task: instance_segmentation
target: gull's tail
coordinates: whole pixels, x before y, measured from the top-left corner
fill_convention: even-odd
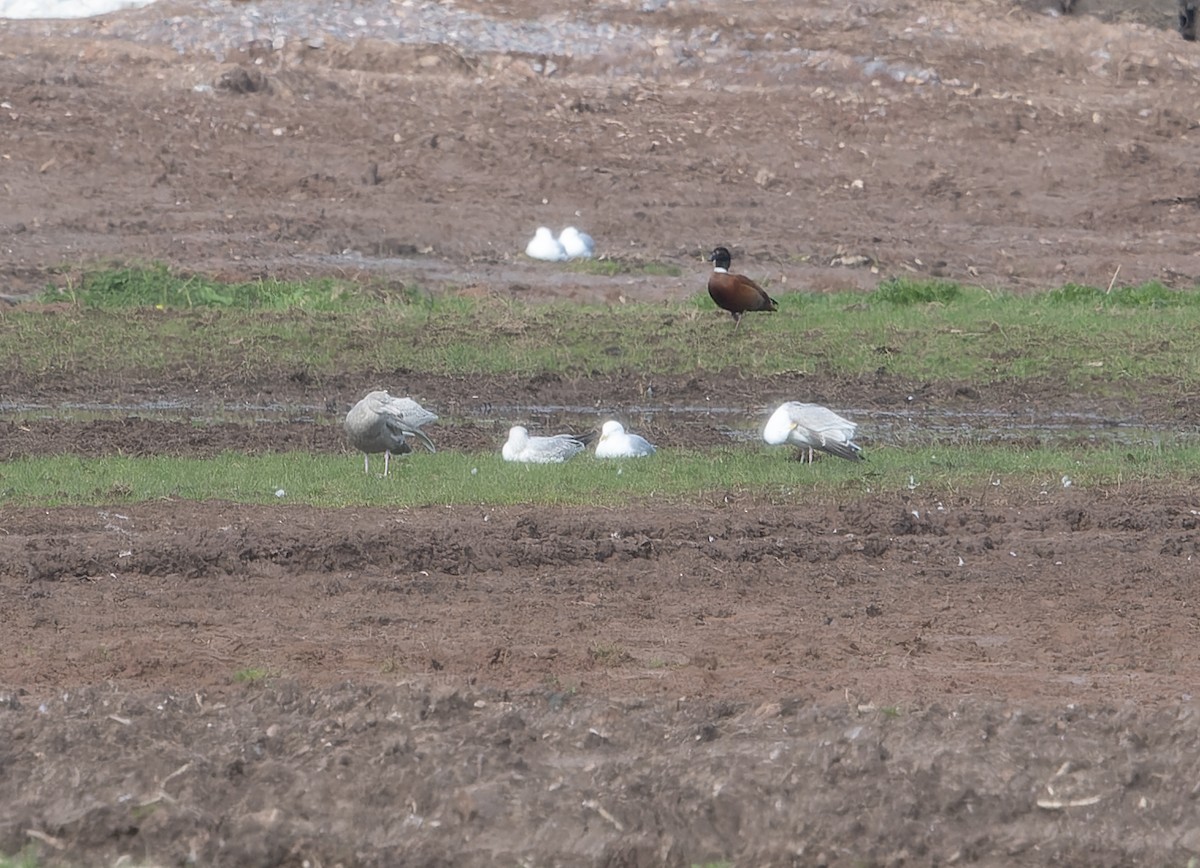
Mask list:
[[[862,450],[858,445],[851,442],[846,443],[834,442],[829,442],[815,447],[815,448],[841,458],[853,461],[863,460]]]
[[[576,435],[571,435],[572,438],[582,443],[585,447],[591,444],[598,437],[598,431],[592,430],[585,433]]]

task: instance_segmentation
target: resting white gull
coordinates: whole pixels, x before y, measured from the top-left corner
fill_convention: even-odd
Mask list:
[[[585,449],[587,441],[592,438],[586,436],[578,437],[566,434],[560,434],[549,436],[531,436],[524,426],[515,426],[510,429],[508,438],[502,449],[502,457],[507,461],[531,463],[562,463]]]
[[[592,258],[594,254],[594,242],[591,236],[578,230],[574,226],[569,226],[560,233],[558,240],[564,250],[566,257],[570,259],[577,258]]]
[[[364,453],[364,471],[369,474],[369,455],[382,452],[385,456],[384,477],[389,474],[390,454],[406,454],[412,451],[405,438],[415,436],[432,452],[436,451],[434,445],[420,427],[438,420],[437,415],[422,407],[414,399],[394,397],[384,390],[376,390],[369,393],[350,409],[343,424],[350,445]]]
[[[861,449],[853,440],[857,425],[825,407],[815,404],[796,402],[786,402],[776,409],[767,421],[763,431],[763,438],[768,444],[777,445],[791,443],[808,450],[808,463],[812,463],[814,449],[850,460],[861,460]]]
[[[567,255],[562,245],[554,236],[550,228],[542,226],[537,229],[535,235],[528,244],[525,250],[526,255],[534,259],[546,261],[561,261],[566,259]]]
[[[597,458],[619,458],[648,456],[656,452],[656,447],[640,435],[628,433],[620,422],[610,419],[603,424],[600,437],[595,448],[595,454]]]

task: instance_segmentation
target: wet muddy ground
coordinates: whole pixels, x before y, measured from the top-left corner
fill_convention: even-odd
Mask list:
[[[1200,536],[1192,479],[1166,486],[1012,491],[999,487],[769,506],[735,494],[693,504],[631,504],[627,509],[451,508],[326,510],[169,501],[108,508],[0,509],[0,854],[35,847],[41,864],[360,865],[1186,865],[1200,854],[1195,687],[1200,671],[1195,585]],[[597,3],[572,11],[537,2],[327,5],[164,1],[153,8],[81,23],[0,22],[0,294],[18,302],[99,262],[155,260],[228,277],[333,275],[475,294],[612,301],[685,297],[703,289],[702,251],[726,242],[746,271],[783,287],[844,290],[911,273],[1028,292],[1069,281],[1195,283],[1199,231],[1194,162],[1200,57],[1170,29],[1170,7],[1099,4],[1066,17],[1011,3]],[[226,449],[344,452],[337,415],[387,371],[350,371],[330,380],[235,383],[219,369],[163,380],[27,377],[0,368],[0,460],[51,454],[212,455]],[[899,441],[908,422],[999,426],[1058,412],[1093,428],[1195,429],[1195,402],[1168,383],[1145,383],[1122,399],[1078,398],[1063,381],[994,386],[821,375],[738,381],[738,401],[718,403],[746,414],[783,391],[857,411]],[[634,382],[412,378],[395,388],[439,400],[443,449],[496,449],[507,422],[497,407],[540,407],[548,424],[602,403],[624,412],[647,402]],[[660,380],[643,426],[666,447],[701,447],[739,434],[713,404],[719,384],[701,375]],[[589,277],[523,259],[519,252],[539,223],[591,231],[603,254],[678,265],[680,276]]]

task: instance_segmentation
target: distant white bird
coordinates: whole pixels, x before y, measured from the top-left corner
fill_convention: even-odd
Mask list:
[[[535,235],[528,244],[525,250],[526,255],[534,259],[546,261],[562,261],[568,257],[562,245],[554,236],[550,228],[542,226],[537,229]]]
[[[369,393],[351,408],[344,421],[344,426],[350,445],[364,453],[364,471],[369,474],[369,455],[382,452],[385,456],[384,477],[389,474],[390,454],[406,454],[412,451],[405,438],[414,436],[423,442],[430,452],[436,452],[434,445],[420,427],[438,420],[437,415],[422,407],[414,399],[393,397],[386,390],[377,390]]]
[[[502,449],[502,457],[507,461],[531,463],[560,463],[565,461],[584,450],[590,437],[576,437],[565,433],[551,436],[531,436],[524,426],[515,426],[510,429],[508,438]]]
[[[125,8],[146,6],[156,0],[0,0],[0,18],[23,19],[76,19],[90,17],[118,11]]]
[[[620,421],[610,420],[603,424],[600,437],[595,448],[595,454],[597,458],[618,458],[647,456],[653,454],[657,448],[640,435],[627,433]]]
[[[591,236],[578,230],[574,226],[569,226],[560,233],[558,241],[562,246],[567,258],[593,258],[595,245]]]
[[[815,404],[796,402],[786,402],[776,409],[767,421],[763,431],[763,438],[768,444],[777,445],[792,443],[808,450],[808,463],[812,463],[814,449],[850,460],[861,460],[861,449],[853,440],[857,425],[825,407]]]

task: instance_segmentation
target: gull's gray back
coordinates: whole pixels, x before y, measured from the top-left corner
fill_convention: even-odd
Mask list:
[[[524,452],[528,456],[527,460],[547,463],[565,461],[582,451],[586,447],[581,441],[569,435],[560,434],[551,436],[531,436]]]
[[[403,454],[412,451],[406,441],[407,436],[417,436],[431,451],[435,450],[429,438],[420,430],[421,426],[435,421],[439,418],[410,398],[399,398],[391,396],[385,391],[380,390],[371,392],[351,408],[344,421],[344,428],[351,446],[367,454],[386,452]]]

